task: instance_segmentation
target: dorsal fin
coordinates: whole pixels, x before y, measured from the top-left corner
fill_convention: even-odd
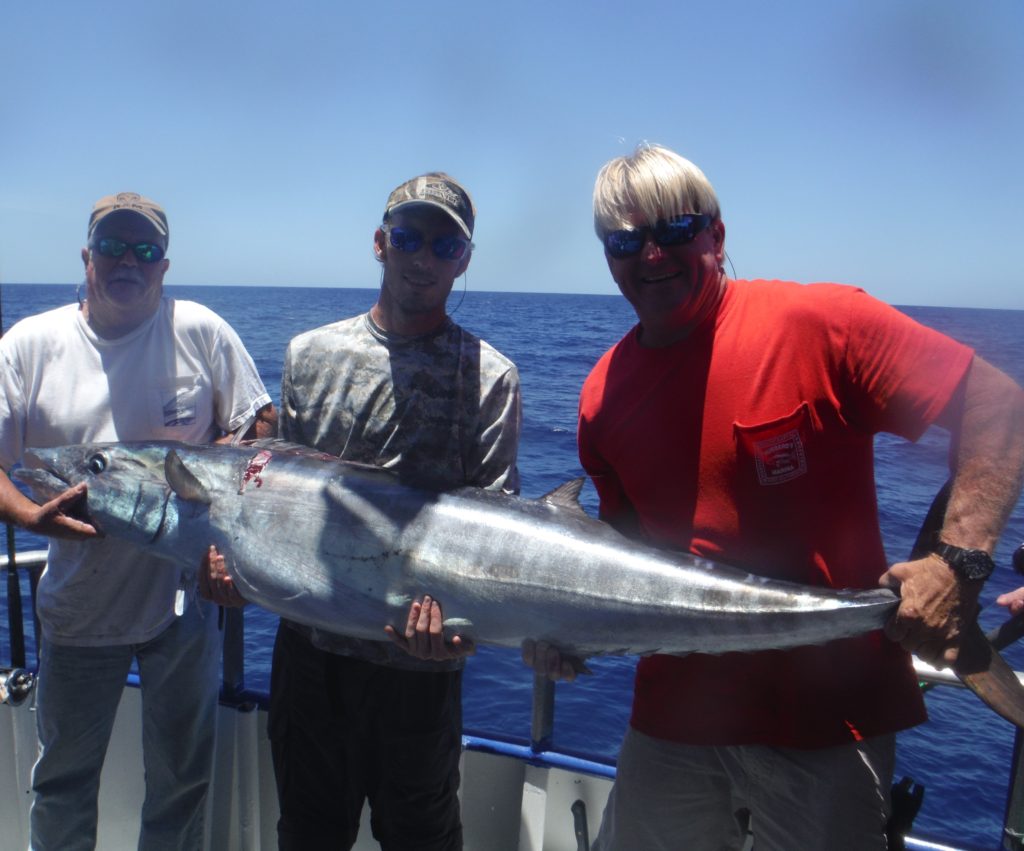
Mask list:
[[[173,448],[166,455],[164,464],[166,480],[174,492],[183,499],[211,505],[212,499],[207,489],[202,483],[186,466]]]
[[[539,498],[543,501],[551,505],[582,513],[585,513],[579,500],[579,495],[586,480],[583,476],[566,482]]]

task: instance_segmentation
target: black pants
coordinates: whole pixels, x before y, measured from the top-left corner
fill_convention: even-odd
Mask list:
[[[462,851],[462,832],[458,798],[461,733],[461,671],[435,673],[400,670],[318,650],[300,633],[283,624],[278,629],[273,658],[270,696],[269,733],[281,814],[278,826],[280,851],[318,851],[322,849],[349,849],[355,844],[364,800],[370,801],[372,833],[385,851]]]

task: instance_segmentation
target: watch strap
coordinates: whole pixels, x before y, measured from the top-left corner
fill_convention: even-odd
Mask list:
[[[988,578],[996,567],[988,553],[983,550],[957,547],[938,540],[931,551],[941,558],[962,578],[968,580],[983,580]]]

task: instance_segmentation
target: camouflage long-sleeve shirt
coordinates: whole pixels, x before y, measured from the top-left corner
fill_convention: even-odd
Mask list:
[[[311,330],[292,339],[286,352],[281,389],[280,436],[348,460],[390,468],[411,484],[442,490],[469,485],[518,493],[517,449],[521,420],[521,403],[518,374],[514,364],[491,346],[449,320],[439,330],[423,336],[405,337],[384,332],[365,314]],[[448,670],[459,666],[460,662],[428,662],[413,658],[388,641],[372,642],[301,627],[316,647],[340,654],[356,656],[376,663],[420,670]]]

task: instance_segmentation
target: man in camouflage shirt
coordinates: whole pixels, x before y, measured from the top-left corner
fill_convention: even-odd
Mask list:
[[[446,314],[446,296],[470,262],[475,211],[466,190],[446,174],[430,173],[403,183],[389,196],[382,223],[374,235],[374,251],[383,268],[379,300],[368,313],[300,334],[288,346],[282,380],[281,437],[349,460],[389,468],[411,484],[442,490],[468,485],[518,492],[516,457],[521,415],[518,374],[515,365],[486,343],[456,325]],[[370,800],[373,834],[385,851],[449,851],[463,847],[457,795],[461,741],[461,681],[463,657],[474,650],[467,639],[444,640],[439,603],[426,596],[412,605],[403,633],[382,624],[381,642],[354,639],[281,621],[273,657],[269,727],[281,812],[278,828],[280,849],[349,848],[355,843],[364,800]]]

